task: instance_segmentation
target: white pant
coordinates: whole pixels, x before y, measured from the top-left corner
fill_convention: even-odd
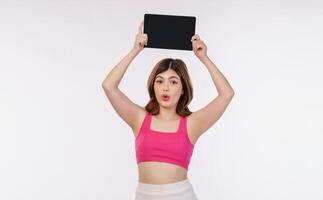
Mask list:
[[[181,181],[173,183],[165,184],[150,184],[139,182],[138,182],[136,190],[136,195],[135,200],[198,200],[196,195],[190,182],[188,179],[186,179]]]

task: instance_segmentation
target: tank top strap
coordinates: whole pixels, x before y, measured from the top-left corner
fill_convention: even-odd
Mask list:
[[[187,117],[182,117],[181,115],[180,122],[178,133],[181,134],[186,134],[186,125]]]
[[[148,112],[147,112],[144,119],[142,126],[142,129],[143,127],[146,131],[148,129],[149,131],[149,127],[151,119],[151,114]]]

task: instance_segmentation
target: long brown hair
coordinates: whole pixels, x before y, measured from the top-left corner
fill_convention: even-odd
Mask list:
[[[150,98],[150,99],[146,106],[145,105],[145,110],[153,115],[159,114],[159,104],[156,98],[154,90],[154,85],[156,76],[161,73],[170,69],[174,70],[180,78],[183,88],[184,93],[181,96],[178,102],[176,109],[177,114],[184,117],[190,115],[192,112],[189,110],[188,105],[191,101],[193,97],[193,89],[190,77],[189,76],[187,68],[185,63],[180,59],[165,58],[161,60],[156,64],[151,73],[149,77],[147,82],[147,86]]]

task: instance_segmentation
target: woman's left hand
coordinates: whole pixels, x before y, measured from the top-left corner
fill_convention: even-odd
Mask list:
[[[193,50],[196,56],[200,59],[207,56],[207,47],[203,41],[199,39],[201,38],[196,34],[191,38],[191,39]]]

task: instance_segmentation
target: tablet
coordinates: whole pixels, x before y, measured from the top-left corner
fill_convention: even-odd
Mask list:
[[[196,17],[192,16],[163,15],[157,14],[144,14],[144,32],[148,37],[148,41],[145,47],[152,48],[170,49],[185,50],[192,50],[192,44],[191,39],[195,32]]]

